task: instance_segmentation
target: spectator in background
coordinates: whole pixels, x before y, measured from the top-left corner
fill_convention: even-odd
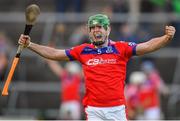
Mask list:
[[[88,34],[85,26],[83,25],[78,26],[80,27],[76,27],[78,28],[74,30],[76,31],[72,31],[74,32],[70,35],[69,41],[69,45],[73,46],[79,44],[86,43],[84,42],[91,43],[87,41],[88,39]]]
[[[146,61],[142,62],[141,66],[142,72],[143,70],[147,77],[147,80],[143,89],[144,89],[141,93],[141,100],[144,100],[144,107],[147,108],[144,113],[145,117],[145,119],[154,119],[156,120],[161,119],[160,98],[159,100],[160,93],[161,94],[167,95],[169,92],[169,90],[165,84],[158,71],[154,64],[151,60],[144,60]]]
[[[65,120],[80,120],[81,118],[81,102],[80,97],[81,99],[80,92],[82,76],[81,69],[79,64],[75,62],[70,62],[66,63],[66,64],[64,68],[56,62],[51,60],[47,60],[47,62],[50,68],[55,74],[56,75],[60,78],[61,82],[61,91],[62,91],[60,95],[61,103],[59,113],[59,118]]]
[[[159,120],[162,118],[161,114],[162,114],[160,106],[160,93],[165,95],[168,94],[169,90],[164,83],[157,70],[154,65],[151,61],[144,61],[141,66],[142,71],[140,72],[133,72],[130,76],[130,84],[127,89],[127,93],[128,97],[127,96],[128,104],[129,109],[130,107],[130,112],[129,114],[130,118],[146,120]]]
[[[122,40],[120,41],[131,42],[129,41],[133,42],[138,43],[136,44],[144,42],[150,39],[151,38],[152,38],[151,34],[149,34],[153,32],[150,32],[150,30],[145,23],[145,25],[141,24],[143,25],[139,25],[139,28],[141,29],[136,30],[131,28],[130,24],[127,21],[126,23],[120,24],[118,30],[115,35],[117,39],[115,40]]]
[[[67,37],[67,27],[66,25],[62,23],[57,23],[54,29],[54,31],[52,37],[52,44],[55,43],[56,43],[56,46],[73,46],[79,44],[81,44],[85,42],[90,43],[86,40],[88,40],[88,35],[87,31],[86,26],[82,25],[80,25],[73,31],[72,32],[70,35],[70,37]],[[64,41],[67,40],[69,41]]]
[[[149,0],[153,6],[154,9],[153,12],[170,12],[172,3],[172,1],[175,1],[173,0]]]
[[[143,108],[140,102],[139,94],[141,85],[144,83],[147,78],[145,74],[141,71],[135,71],[130,74],[129,80],[129,84],[126,86],[125,91],[126,98],[127,102],[128,113],[127,114],[129,115],[127,115],[130,120],[134,120],[137,119],[143,115]]]
[[[2,81],[4,79],[5,73],[6,68],[7,68],[8,60],[7,57],[8,59],[7,54],[8,54],[7,51],[8,49],[7,38],[4,32],[0,32],[0,80]]]
[[[172,12],[176,14],[176,17],[179,17],[180,15],[180,0],[171,0],[172,4],[171,3],[172,7]],[[171,23],[171,24],[176,27],[177,31],[177,32],[178,33],[180,32],[180,21],[178,20],[174,21]],[[171,44],[174,46],[180,46],[180,41],[179,43],[180,35],[178,35],[180,34],[176,34],[176,36],[175,41]]]
[[[84,3],[83,5],[84,1],[82,0],[57,0],[55,1],[56,7],[57,12],[63,13],[68,11],[72,9],[73,9],[74,12],[78,12],[78,13],[83,11],[83,9]]]
[[[153,33],[153,30],[149,29],[151,28],[147,26],[151,26],[153,25],[149,25],[145,24],[146,25],[142,24],[138,27],[142,29],[138,29],[136,32],[136,37],[137,35],[136,39],[137,37],[136,43],[140,43],[145,42],[151,38],[152,38],[152,35],[149,33]],[[153,26],[154,28],[157,26]]]
[[[129,24],[127,23],[123,23],[125,24],[121,24],[119,27],[119,30],[117,34],[118,36],[117,35],[117,40],[128,42],[131,42],[129,41],[133,42],[138,43],[138,37],[136,36],[134,31],[131,30],[133,29],[131,29]]]
[[[60,97],[61,103],[59,111],[59,115],[58,118],[64,120],[77,120],[81,119],[81,100],[80,89],[82,88],[81,83],[83,79],[83,74],[82,74],[80,65],[76,62],[70,62],[66,63],[64,67],[59,64],[58,62],[46,59],[46,61],[49,67],[56,76],[59,77],[60,82],[61,80],[61,85],[60,89],[61,89]],[[53,41],[52,40],[49,44],[49,46],[53,47],[55,46],[55,42]]]
[[[113,13],[113,7],[109,5],[108,6],[104,6],[102,9],[102,13],[108,15],[110,19],[112,19]]]
[[[113,12],[116,13],[125,13],[129,12],[129,10],[127,0],[113,0],[112,2]]]
[[[165,94],[165,95],[169,93],[169,89],[168,88],[165,84],[163,79],[161,77],[158,70],[157,69],[155,65],[152,60],[148,59],[149,60],[144,60],[141,65],[141,70],[144,71],[147,76],[148,79],[152,81],[152,83],[154,83],[160,93]]]
[[[168,12],[170,9],[170,3],[171,5],[170,1],[172,0],[141,0],[141,6],[140,4],[141,8],[141,12],[148,13],[165,12]]]
[[[65,46],[66,44],[65,39],[66,41],[66,25],[62,23],[57,23],[54,28],[54,31],[52,37],[53,43],[50,44],[56,43],[56,47],[57,46],[61,45],[59,46]]]

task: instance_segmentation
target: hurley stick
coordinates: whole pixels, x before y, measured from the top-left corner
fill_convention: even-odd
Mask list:
[[[24,31],[24,35],[29,35],[34,24],[35,24],[37,17],[40,13],[40,9],[37,5],[33,4],[31,5],[29,5],[26,9],[25,13],[26,19],[26,23]],[[8,95],[8,91],[9,85],[11,81],[14,74],[14,72],[19,61],[21,53],[23,49],[23,47],[24,46],[20,45],[19,44],[18,49],[16,53],[16,56],[14,57],[13,62],[10,69],[8,76],[6,81],[2,92],[2,96],[6,96]]]

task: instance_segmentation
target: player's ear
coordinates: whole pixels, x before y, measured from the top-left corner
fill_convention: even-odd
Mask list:
[[[108,36],[109,36],[111,29],[110,25],[109,27],[108,25],[107,32]]]

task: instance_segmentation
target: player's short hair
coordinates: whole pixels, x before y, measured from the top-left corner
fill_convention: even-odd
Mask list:
[[[107,31],[108,26],[110,25],[110,21],[107,15],[101,14],[95,14],[97,15],[90,16],[88,20],[88,28],[98,25],[103,26]]]

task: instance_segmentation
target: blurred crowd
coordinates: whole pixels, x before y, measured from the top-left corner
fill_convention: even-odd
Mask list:
[[[67,62],[64,67],[59,64],[56,62],[51,60],[47,60],[47,64],[48,64],[50,68],[55,74],[59,79],[61,81],[61,85],[60,87],[61,91],[60,96],[60,103],[59,114],[57,117],[57,119],[66,120],[80,120],[81,118],[82,111],[81,98],[82,98],[81,93],[82,86],[83,80],[83,76],[81,70],[81,68],[79,64],[75,62]]]
[[[129,83],[127,84],[125,94],[127,99],[128,115],[129,119],[134,120],[160,120],[164,119],[162,110],[161,109],[161,104],[160,104],[162,100],[160,99],[160,95],[163,95],[168,96],[169,92],[169,89],[163,80],[153,61],[149,60],[146,60],[141,63],[140,69],[139,71],[135,71],[130,74]]]
[[[3,31],[0,31],[0,80],[4,80],[5,74],[8,64],[8,60],[10,52],[12,48],[11,48],[12,46],[9,40],[9,38],[7,34]]]
[[[119,40],[126,41],[132,41],[138,43],[143,42],[147,40],[153,36],[150,35],[159,35],[165,29],[158,29],[163,27],[166,25],[172,25],[176,27],[177,32],[177,34],[180,30],[180,22],[176,20],[174,21],[167,22],[153,23],[137,22],[138,26],[135,28],[133,28],[133,23],[129,20],[124,22],[112,23],[111,25],[113,29],[111,35],[113,39],[119,41]],[[58,45],[61,46],[71,46],[83,43],[84,42],[88,42],[87,33],[86,23],[80,24],[78,24],[74,27],[66,23],[57,23],[54,28],[55,31],[54,31],[52,35],[53,39],[54,37],[61,41],[62,42]],[[178,0],[138,0],[139,2],[139,7],[137,11],[140,13],[172,13],[177,15],[177,17],[180,13],[180,1]],[[129,5],[131,1],[123,0],[112,0],[111,4],[106,5],[108,6],[99,7],[101,8],[100,13],[104,13],[108,15],[111,19],[113,16],[113,14],[128,14],[131,12],[130,5]],[[67,2],[66,0],[57,0],[56,5],[56,11],[60,13],[73,12],[82,13],[87,11],[86,9],[85,11],[86,4],[84,4],[88,1],[78,0],[71,0],[71,2]],[[176,36],[174,40],[169,46],[176,47],[180,46],[180,42],[178,40],[180,37],[178,34],[174,35]],[[69,27],[70,26],[75,29],[69,31]],[[173,19],[176,16],[172,16],[172,21]]]

